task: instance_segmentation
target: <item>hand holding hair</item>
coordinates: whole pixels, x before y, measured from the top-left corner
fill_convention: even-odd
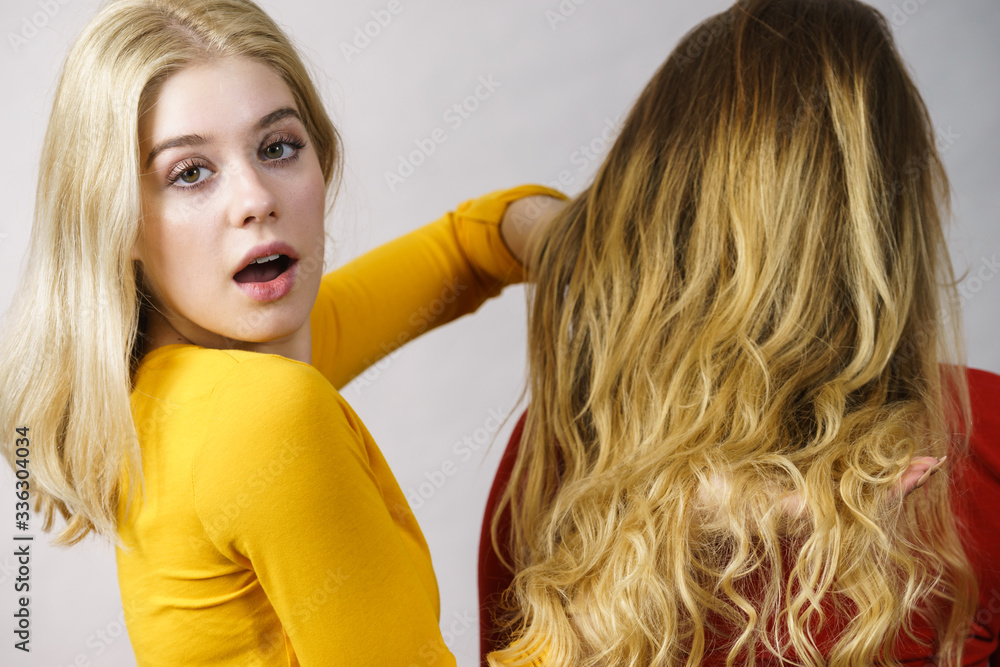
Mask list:
[[[900,487],[904,493],[904,497],[908,495],[925,484],[932,475],[941,469],[948,457],[943,457],[939,460],[934,457],[927,456],[914,458],[900,481]]]
[[[896,485],[896,490],[904,499],[917,489],[925,485],[932,475],[940,470],[947,460],[947,456],[940,459],[930,456],[914,457]],[[699,490],[698,499],[706,508],[715,506],[726,493],[725,485],[727,480],[717,475],[712,475],[710,479],[710,485],[703,484]],[[789,492],[781,496],[781,503],[784,513],[791,517],[797,517],[802,514],[805,509],[805,505],[798,492]]]
[[[501,237],[514,257],[523,265],[529,256],[538,232],[561,211],[568,205],[568,201],[545,195],[535,195],[519,199],[508,205],[500,224]]]

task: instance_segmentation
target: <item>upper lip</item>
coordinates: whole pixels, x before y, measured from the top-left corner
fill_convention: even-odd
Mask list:
[[[276,240],[268,243],[259,245],[254,247],[245,254],[236,270],[232,273],[234,275],[245,268],[252,262],[257,259],[275,254],[287,255],[292,262],[298,259],[298,255],[291,246],[284,242]]]

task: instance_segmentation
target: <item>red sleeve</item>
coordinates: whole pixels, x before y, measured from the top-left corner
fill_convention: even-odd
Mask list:
[[[526,410],[520,417],[513,431],[501,460],[490,491],[482,525],[479,552],[478,575],[480,630],[480,654],[482,667],[488,667],[484,656],[507,645],[500,633],[500,629],[494,616],[499,606],[500,595],[512,584],[513,573],[504,567],[492,545],[491,534],[492,518],[510,478],[517,456],[526,416]],[[502,547],[508,543],[510,520],[509,511],[505,510],[498,528],[498,541]],[[508,554],[504,549],[504,558],[510,561]]]
[[[970,368],[967,373],[972,403],[973,419],[969,456],[956,470],[956,514],[966,534],[965,544],[967,553],[976,572],[979,585],[979,606],[974,619],[972,634],[966,643],[964,665],[1000,665],[1000,647],[997,642],[1000,635],[1000,375]]]
[[[1000,522],[1000,375],[969,368],[967,374],[972,405],[973,421],[968,455],[955,465],[953,480],[954,509],[966,551],[977,577],[979,588],[979,602],[970,633],[965,645],[962,664],[968,667],[1000,667],[1000,649],[997,644],[1000,633]],[[917,627],[916,632],[925,642],[922,646],[903,638],[896,644],[896,654],[904,665],[936,665],[929,645],[934,635],[927,627]]]

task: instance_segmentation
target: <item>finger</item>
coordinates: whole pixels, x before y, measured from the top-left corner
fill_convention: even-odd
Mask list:
[[[943,457],[939,460],[933,457],[922,457],[919,459],[915,459],[905,473],[901,481],[905,496],[923,486],[930,478],[935,473],[943,467],[947,457]]]
[[[918,487],[922,480],[925,481],[924,475],[938,463],[937,459],[933,457],[920,457],[912,460],[900,480],[900,484],[904,493],[908,493]]]

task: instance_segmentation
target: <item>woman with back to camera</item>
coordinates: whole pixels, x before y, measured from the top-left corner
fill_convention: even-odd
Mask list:
[[[1000,526],[994,509],[1000,502],[1000,376],[962,367],[957,291],[941,225],[950,212],[949,183],[935,147],[931,121],[880,12],[856,0],[743,0],[688,32],[642,92],[592,184],[539,231],[528,264],[530,403],[512,437],[486,508],[480,562],[484,665],[570,665],[915,664],[996,664],[1000,606]]]
[[[68,522],[56,543],[70,546],[93,532],[116,543],[119,581],[129,634],[139,665],[455,665],[438,628],[439,598],[427,544],[399,487],[366,427],[336,390],[398,344],[469,312],[522,276],[522,266],[505,244],[521,248],[528,225],[500,225],[526,196],[560,196],[547,188],[527,186],[490,193],[324,276],[325,206],[338,178],[339,138],[299,57],[280,28],[250,0],[118,0],[105,5],[72,46],[59,83],[42,153],[36,210],[25,274],[8,313],[0,363],[0,423],[6,435],[21,428],[31,476],[18,482],[18,492],[35,500],[49,530],[57,512]],[[13,437],[4,437],[4,452],[12,467],[22,467]],[[422,308],[437,317],[413,318]]]

